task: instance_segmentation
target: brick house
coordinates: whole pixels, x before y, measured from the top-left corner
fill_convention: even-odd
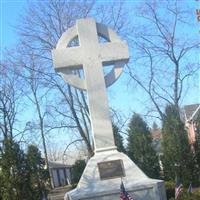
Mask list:
[[[184,106],[183,110],[185,126],[188,134],[188,139],[190,146],[191,144],[192,149],[194,149],[194,146],[193,146],[196,141],[196,128],[197,122],[196,122],[198,115],[200,112],[200,104],[191,104],[193,105],[188,105]]]

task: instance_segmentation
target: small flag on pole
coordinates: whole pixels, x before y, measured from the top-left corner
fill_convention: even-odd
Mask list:
[[[120,200],[134,200],[128,193],[125,189],[123,182],[122,180],[121,183],[121,188],[120,186],[121,190],[120,195]]]
[[[188,192],[190,195],[193,191],[192,184],[191,182],[188,188]]]
[[[175,190],[175,199],[179,199],[178,198],[182,191],[182,185],[178,177],[176,177],[176,181]]]

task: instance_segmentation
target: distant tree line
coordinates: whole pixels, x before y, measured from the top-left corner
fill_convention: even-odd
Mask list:
[[[139,114],[134,113],[128,125],[127,133],[128,139],[127,145],[124,145],[120,130],[117,125],[113,123],[113,130],[115,141],[118,151],[125,153],[142,169],[145,174],[152,178],[161,178],[168,181],[174,181],[176,175],[180,178],[183,184],[188,185],[192,182],[195,186],[200,184],[200,114],[197,119],[197,134],[195,146],[195,152],[192,152],[188,140],[184,124],[181,120],[175,106],[170,105],[166,107],[165,118],[162,125],[161,161],[163,166],[162,172],[159,160],[159,156],[155,150],[152,142],[152,138],[150,130],[146,123]],[[30,199],[34,200],[42,198],[50,187],[49,184],[49,175],[48,170],[45,166],[45,160],[41,158],[41,154],[37,147],[32,145],[28,146],[26,153],[21,149],[19,144],[10,139],[5,139],[2,144],[0,154],[0,198],[7,200]],[[77,184],[87,163],[83,160],[77,160],[72,169],[72,183]]]
[[[33,145],[29,145],[26,153],[21,149],[19,144],[14,141],[10,139],[5,139],[1,147],[0,156],[0,200],[37,200],[41,199],[46,196],[47,189],[49,186],[49,176],[48,171],[45,167],[45,163],[43,157],[42,159],[41,154],[37,147]]]
[[[124,145],[123,138],[117,125],[113,123],[113,130],[115,141],[116,146],[118,151],[125,153],[138,165],[146,175],[152,178],[159,178],[163,179],[167,181],[175,181],[175,177],[178,176],[183,184],[187,187],[191,183],[195,186],[200,185],[200,115],[198,116],[197,121],[197,136],[196,134],[195,152],[192,151],[189,143],[187,134],[184,123],[181,119],[180,115],[175,106],[169,104],[165,110],[164,120],[162,124],[161,131],[162,136],[160,140],[161,144],[161,153],[156,152],[155,148],[152,142],[152,137],[150,129],[147,124],[142,118],[139,114],[134,113],[131,118],[128,125],[127,134],[127,145]],[[84,169],[85,165],[84,161],[79,161],[75,163],[74,174],[74,182],[78,182]]]
[[[152,142],[152,138],[150,130],[146,123],[139,114],[134,113],[128,125],[127,133],[128,137],[127,141],[128,141],[126,148],[124,147],[123,142],[123,137],[120,137],[116,124],[114,130],[115,141],[119,151],[127,153],[132,160],[151,178],[161,178],[167,181],[174,181],[176,176],[178,176],[184,185],[188,186],[191,182],[194,185],[200,185],[200,113],[197,119],[196,136],[195,151],[192,151],[191,146],[189,143],[187,134],[184,122],[180,119],[180,114],[175,105],[168,105],[165,110],[164,119],[162,122],[161,132],[162,136],[161,141],[161,151],[159,156],[156,152]]]

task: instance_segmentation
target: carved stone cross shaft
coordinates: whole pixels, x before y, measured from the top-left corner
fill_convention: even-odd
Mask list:
[[[94,137],[95,151],[99,151],[111,149],[115,149],[111,120],[109,116],[109,109],[106,91],[106,87],[112,84],[117,78],[121,72],[122,65],[128,61],[128,48],[126,43],[121,41],[119,37],[111,30],[101,24],[97,24],[94,19],[81,19],[77,20],[76,27],[73,27],[63,34],[58,43],[56,49],[53,50],[53,60],[55,69],[62,74],[64,79],[74,86],[78,88],[87,90],[88,99],[92,130]],[[79,78],[74,75],[70,75],[65,69],[72,70],[83,68],[85,80]],[[103,65],[114,64],[115,66],[113,70],[104,78]],[[67,47],[70,41],[78,36],[80,46],[72,47]],[[99,34],[109,41],[105,43],[99,43],[98,36]]]

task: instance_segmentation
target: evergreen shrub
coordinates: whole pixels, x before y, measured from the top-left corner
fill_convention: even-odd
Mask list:
[[[169,199],[173,197],[174,197],[175,191],[175,183],[172,181],[165,181],[165,187],[166,191],[167,199]]]
[[[180,196],[179,196],[177,200],[200,200],[200,189],[199,189],[195,191],[191,194],[188,193],[186,189],[184,189]],[[175,200],[175,198],[171,198],[168,200]]]

